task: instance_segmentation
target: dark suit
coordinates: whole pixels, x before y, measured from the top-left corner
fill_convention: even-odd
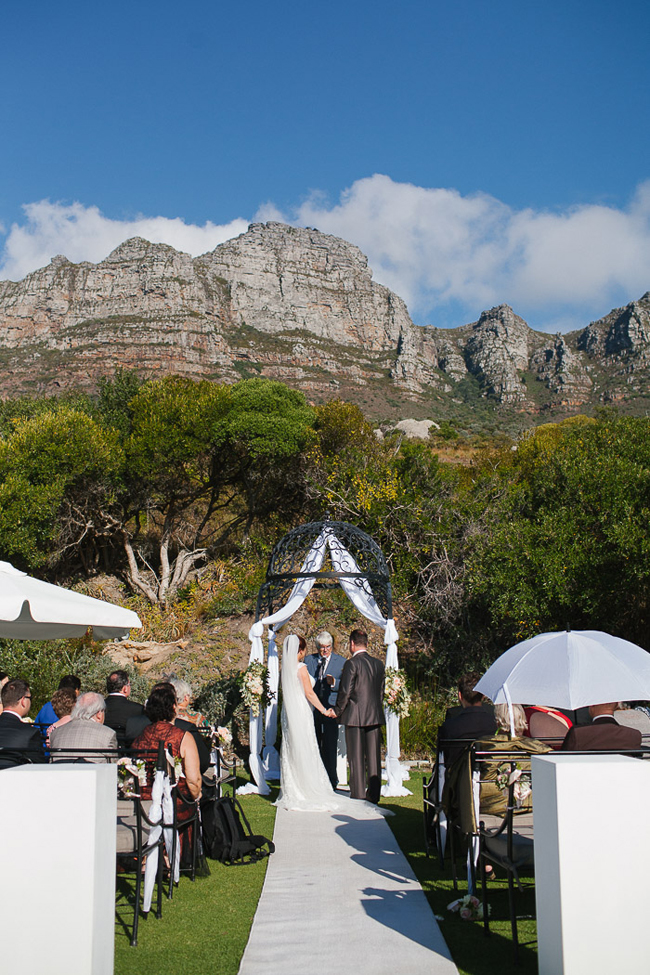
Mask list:
[[[133,739],[128,739],[126,733],[126,726],[129,718],[144,715],[144,709],[142,705],[131,701],[121,693],[113,693],[105,697],[106,708],[104,724],[116,732],[118,744],[121,748],[130,744]]]
[[[329,708],[335,705],[340,684],[340,680],[346,658],[338,654],[332,652],[327,659],[324,672],[319,678],[319,664],[322,659],[320,653],[310,654],[305,661],[309,673],[315,680],[314,691],[325,708]],[[336,719],[324,716],[314,709],[314,719],[316,734],[320,755],[333,788],[338,786],[337,761],[338,723]],[[333,686],[327,681],[327,677],[334,678]]]
[[[438,732],[438,743],[443,748],[446,768],[449,768],[455,760],[464,750],[463,746],[445,746],[445,742],[460,739],[475,740],[493,735],[496,731],[496,721],[493,713],[479,705],[457,709],[453,709],[452,713],[448,713]]]
[[[39,730],[33,724],[23,722],[15,712],[5,710],[0,715],[0,769],[7,768],[27,763],[45,763],[46,759]]]
[[[641,732],[637,729],[620,726],[612,716],[603,716],[595,719],[591,725],[575,726],[570,729],[562,745],[562,750],[586,751],[591,750],[634,750],[641,746]]]
[[[378,803],[381,790],[381,727],[385,722],[383,702],[385,670],[383,664],[366,651],[358,651],[344,664],[336,703],[334,709],[338,719],[346,727],[346,742],[350,772],[350,797]]]

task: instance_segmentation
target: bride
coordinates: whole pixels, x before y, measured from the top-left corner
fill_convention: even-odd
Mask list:
[[[282,735],[281,758],[281,790],[275,805],[288,810],[311,811],[345,811],[352,815],[373,816],[382,815],[383,811],[377,809],[376,805],[340,795],[333,790],[319,753],[315,732],[312,707],[324,714],[328,713],[314,692],[313,681],[304,662],[306,651],[305,642],[293,634],[284,640],[282,657],[281,680],[283,699],[281,721]]]

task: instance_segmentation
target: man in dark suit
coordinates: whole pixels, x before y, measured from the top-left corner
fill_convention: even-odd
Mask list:
[[[21,679],[17,678],[7,682],[3,688],[1,697],[4,710],[0,714],[0,770],[29,762],[42,764],[46,761],[40,733],[33,725],[24,721],[31,707],[31,693],[28,683]]]
[[[116,733],[119,747],[124,747],[131,744],[126,733],[126,726],[129,718],[138,717],[144,715],[144,709],[142,705],[129,700],[131,689],[129,675],[123,670],[116,670],[110,674],[107,680],[107,690],[105,718],[104,722],[106,726],[113,729]]]
[[[450,744],[458,739],[476,740],[496,733],[496,721],[492,712],[484,707],[485,697],[473,689],[482,676],[477,672],[470,672],[461,677],[458,684],[458,696],[461,709],[455,709],[447,715],[439,730],[438,741],[443,748],[446,766],[450,767],[458,756],[464,751],[464,746]],[[451,742],[447,747],[445,742]]]
[[[589,706],[589,713],[592,719],[592,724],[575,726],[570,729],[562,745],[562,750],[571,750],[582,751],[592,750],[596,751],[603,750],[633,750],[641,747],[642,733],[637,729],[619,725],[613,716],[614,711],[618,708],[618,702],[613,702]]]
[[[383,705],[385,667],[380,661],[370,656],[367,649],[367,633],[355,629],[350,635],[350,658],[344,663],[336,703],[331,713],[345,726],[346,742],[350,772],[350,793],[352,798],[378,803],[381,790],[381,726],[385,724]]]
[[[317,652],[306,657],[305,663],[309,673],[315,679],[314,692],[326,709],[333,707],[336,701],[345,660],[343,656],[333,652],[333,639],[329,631],[322,631],[316,638]],[[337,759],[338,723],[336,719],[322,714],[314,708],[314,718],[316,734],[320,754],[332,786],[335,790],[338,784]]]

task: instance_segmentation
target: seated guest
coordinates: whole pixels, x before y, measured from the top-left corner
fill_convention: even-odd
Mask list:
[[[553,708],[534,705],[524,707],[525,714],[528,724],[528,735],[532,738],[545,742],[555,749],[559,749],[569,729],[573,726],[573,722],[562,712]]]
[[[627,727],[638,729],[645,736],[650,735],[650,716],[648,713],[648,709],[639,704],[623,703],[618,706],[614,713],[614,717],[618,724]]]
[[[180,757],[184,777],[178,781],[178,792],[185,802],[178,798],[176,808],[179,822],[192,816],[192,808],[188,804],[200,798],[202,785],[198,752],[192,733],[177,727],[173,724],[176,714],[176,697],[174,689],[170,683],[164,682],[153,686],[144,709],[150,723],[132,744],[132,751],[137,754],[138,750],[144,752],[148,780],[141,790],[142,799],[150,799],[156,765],[159,742],[164,744],[166,751],[174,758]],[[190,838],[186,829],[182,835],[181,858],[185,862],[190,848]]]
[[[50,746],[54,761],[73,761],[79,759],[95,763],[103,763],[117,760],[117,740],[115,730],[104,726],[105,704],[103,696],[94,692],[87,692],[80,695],[73,708],[70,722],[52,730],[50,737]],[[68,749],[92,749],[100,752],[105,750],[106,754],[93,754],[82,751],[76,752]],[[57,754],[58,749],[64,750]]]
[[[192,691],[189,682],[170,674],[166,679],[174,688],[176,695],[177,704],[176,713],[177,718],[189,723],[202,730],[208,732],[210,731],[210,722],[205,716],[195,710],[191,707]]]
[[[49,737],[52,729],[59,727],[67,723],[71,720],[71,714],[77,699],[76,695],[70,688],[64,688],[56,691],[52,698],[51,704],[58,719],[47,729],[46,744],[49,749]]]
[[[641,731],[635,728],[624,727],[618,723],[614,717],[614,713],[618,706],[618,702],[612,702],[589,706],[589,713],[592,719],[592,725],[574,726],[568,733],[562,746],[562,750],[574,750],[579,751],[598,750],[634,750],[641,745]]]
[[[18,677],[7,681],[2,689],[1,696],[3,709],[0,715],[0,769],[28,763],[44,763],[46,759],[40,734],[32,724],[25,721],[31,706],[31,692],[27,682]]]
[[[532,808],[532,795],[530,789],[530,759],[523,755],[542,754],[551,751],[549,745],[527,736],[528,724],[524,709],[520,704],[512,704],[512,722],[515,728],[513,737],[508,704],[495,705],[495,715],[497,730],[493,738],[479,741],[479,749],[487,752],[522,753],[522,759],[516,762],[517,767],[515,771],[520,774],[520,784],[515,797],[520,810],[524,811]],[[506,812],[508,783],[512,770],[508,761],[504,763],[497,757],[493,761],[483,758],[483,766],[481,770],[480,803],[480,813],[502,816]]]
[[[152,688],[146,703],[145,713],[150,723],[134,741],[131,748],[134,753],[140,750],[152,753],[146,757],[147,769],[147,785],[143,789],[143,798],[151,798],[145,792],[151,790],[159,742],[163,742],[167,751],[175,758],[180,756],[183,771],[185,778],[181,780],[181,790],[190,800],[200,798],[201,788],[198,753],[191,733],[175,726],[173,722],[176,716],[176,699],[174,689],[170,683],[162,682]]]
[[[115,670],[107,677],[107,690],[105,724],[116,732],[119,746],[123,747],[131,743],[126,734],[126,726],[129,718],[142,716],[145,710],[141,704],[130,701],[131,688],[130,679],[126,671],[122,670]]]
[[[34,722],[41,734],[44,744],[46,739],[49,727],[58,720],[58,716],[54,708],[52,700],[45,703],[38,713]],[[61,678],[58,685],[58,690],[68,689],[72,691],[76,698],[79,694],[81,687],[81,681],[77,676],[70,674]]]
[[[176,696],[176,716],[174,720],[174,725],[192,734],[199,754],[201,775],[206,772],[210,765],[211,745],[199,731],[203,730],[209,733],[210,727],[208,720],[201,714],[191,709],[190,704],[192,693],[189,683],[179,678],[171,677],[167,680],[174,689]]]
[[[449,767],[463,751],[463,746],[453,745],[445,746],[445,742],[460,739],[473,740],[491,735],[496,731],[496,722],[493,714],[483,707],[485,700],[484,696],[473,689],[482,676],[477,672],[470,672],[461,677],[458,684],[458,696],[460,703],[460,709],[448,715],[438,731],[438,742],[443,748],[447,767]]]

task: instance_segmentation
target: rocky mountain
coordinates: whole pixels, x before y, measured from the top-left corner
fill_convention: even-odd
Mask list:
[[[152,377],[171,373],[231,381],[243,376],[262,375],[301,387],[314,401],[338,395],[358,401],[375,414],[409,398],[424,411],[481,399],[521,413],[589,409],[598,404],[646,398],[650,373],[650,293],[577,332],[553,336],[533,330],[505,304],[484,312],[477,322],[452,329],[414,326],[403,301],[387,288],[373,281],[366,257],[353,245],[318,231],[269,223],[251,225],[246,233],[197,258],[139,238],[126,241],[101,262],[74,264],[61,256],[18,282],[0,281],[0,328],[1,396],[56,393],[75,387],[94,389],[99,378],[122,366]]]

